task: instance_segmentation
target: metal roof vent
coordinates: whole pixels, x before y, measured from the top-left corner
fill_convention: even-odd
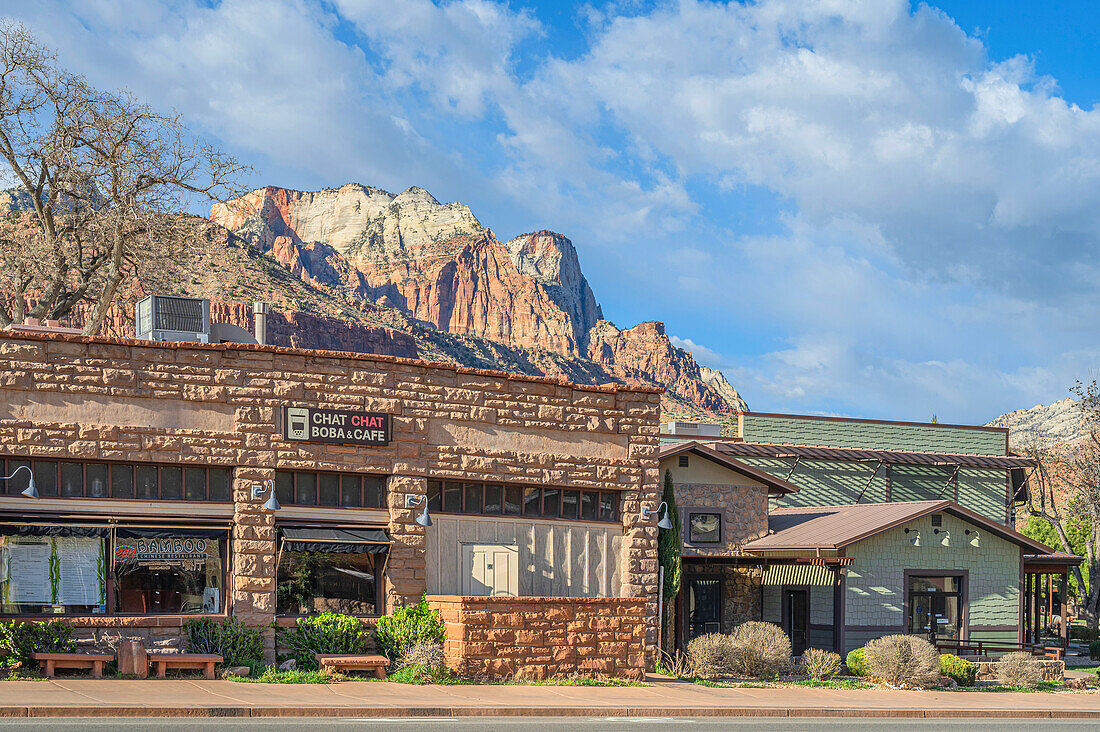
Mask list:
[[[721,425],[710,423],[703,423],[679,421],[661,423],[661,433],[667,435],[707,437],[721,437]]]
[[[135,337],[139,339],[159,341],[190,341],[206,343],[210,341],[211,324],[210,319],[210,301],[205,299],[157,295],[151,295],[135,304]]]

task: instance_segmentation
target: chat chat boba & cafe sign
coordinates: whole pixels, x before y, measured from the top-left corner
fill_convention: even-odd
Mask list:
[[[292,441],[381,446],[388,445],[392,438],[392,424],[390,414],[285,406],[283,410],[283,429],[285,438]]]

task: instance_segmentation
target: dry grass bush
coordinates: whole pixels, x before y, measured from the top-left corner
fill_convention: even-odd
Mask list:
[[[771,678],[789,670],[792,662],[792,647],[790,639],[780,627],[772,623],[757,621],[749,621],[737,627],[730,636],[734,649],[733,671],[736,675],[757,678]]]
[[[1001,657],[994,665],[994,674],[999,684],[1007,686],[1013,686],[1032,687],[1037,686],[1042,679],[1041,669],[1036,657],[1029,653],[1023,652],[1014,652]]]
[[[936,648],[924,638],[912,635],[890,635],[873,640],[865,646],[865,664],[870,676],[894,686],[904,686],[920,688],[936,684],[940,678],[940,659]]]
[[[417,642],[410,647],[401,662],[400,668],[407,668],[420,665],[426,669],[435,669],[440,670],[448,668],[442,643],[432,640]]]
[[[814,680],[827,680],[839,674],[843,667],[842,658],[836,653],[822,649],[814,648],[809,648],[802,654],[801,663],[803,672],[810,678]]]
[[[720,678],[735,675],[734,661],[736,650],[731,636],[718,633],[712,633],[696,637],[687,644],[686,651],[694,675],[706,679]]]

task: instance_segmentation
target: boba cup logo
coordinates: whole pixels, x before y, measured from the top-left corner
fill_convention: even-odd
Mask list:
[[[308,429],[309,413],[307,408],[301,408],[291,407],[287,409],[288,429],[288,438],[296,440],[308,440]]]

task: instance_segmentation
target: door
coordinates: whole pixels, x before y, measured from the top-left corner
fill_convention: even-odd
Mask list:
[[[783,604],[783,626],[792,641],[792,654],[799,657],[808,647],[809,617],[809,592],[805,589],[784,589]]]
[[[721,632],[721,579],[716,577],[687,577],[685,581],[685,595],[687,616],[688,640],[704,634]]]
[[[462,594],[469,596],[518,596],[518,547],[514,545],[492,544],[463,544],[463,563]]]

